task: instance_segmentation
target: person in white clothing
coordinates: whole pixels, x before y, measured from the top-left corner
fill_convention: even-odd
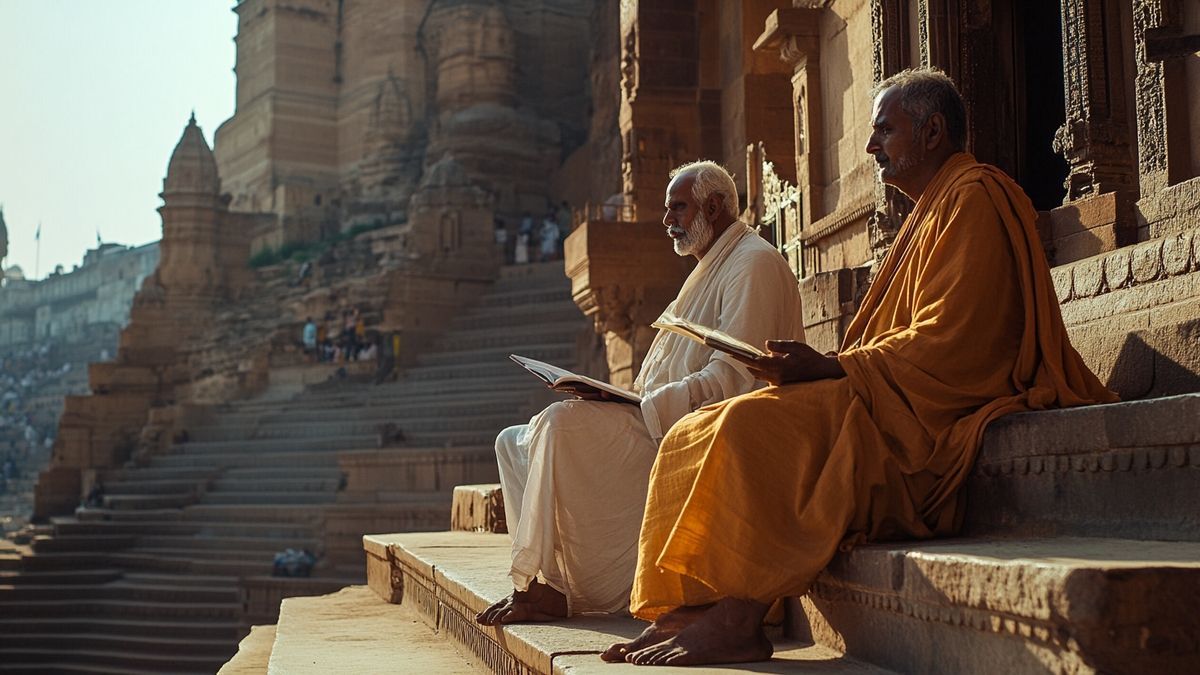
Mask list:
[[[651,345],[633,388],[643,398],[640,407],[598,396],[555,402],[523,425],[509,427],[498,435],[496,449],[508,526],[513,538],[511,577],[515,591],[478,614],[477,621],[486,625],[555,620],[583,612],[617,613],[627,610],[649,477],[660,440],[675,422],[693,410],[754,389],[755,380],[737,359],[672,333],[660,331]],[[757,345],[779,337],[803,339],[798,283],[781,254],[738,219],[738,196],[732,177],[720,165],[706,161],[684,165],[671,173],[663,222],[678,254],[693,256],[699,261],[666,311]]]

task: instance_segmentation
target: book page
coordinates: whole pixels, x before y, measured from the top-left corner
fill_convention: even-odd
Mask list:
[[[600,392],[607,392],[624,402],[639,405],[642,399],[635,392],[554,366],[537,360],[512,354],[510,358],[543,381],[552,389],[569,394],[592,394]]]
[[[677,316],[671,313],[665,313],[651,326],[664,330],[675,333],[719,351],[751,358],[762,357],[768,355],[759,348],[716,329],[707,327]]]

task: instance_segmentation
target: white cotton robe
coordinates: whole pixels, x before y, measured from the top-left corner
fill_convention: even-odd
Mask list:
[[[751,375],[736,359],[670,332],[660,331],[651,345],[633,389],[643,396],[641,407],[621,403],[572,400],[552,404],[525,424],[507,428],[497,437],[496,448],[508,525],[513,537],[511,577],[515,588],[524,591],[536,577],[566,595],[569,613],[626,611],[636,565],[638,536],[644,509],[648,480],[660,440],[677,420],[698,408],[746,392],[756,385]],[[759,346],[767,339],[804,339],[797,281],[778,252],[748,227],[737,222],[726,229],[689,275],[668,311]]]

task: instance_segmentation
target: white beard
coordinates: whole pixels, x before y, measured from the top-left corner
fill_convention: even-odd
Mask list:
[[[704,218],[703,214],[697,214],[689,228],[685,230],[686,236],[673,240],[674,251],[680,256],[686,256],[691,255],[706,248],[712,240],[713,230],[711,223]]]

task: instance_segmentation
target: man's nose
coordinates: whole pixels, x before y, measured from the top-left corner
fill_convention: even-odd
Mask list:
[[[865,149],[866,153],[874,155],[880,149],[875,137],[873,133],[868,139]]]
[[[664,212],[664,215],[662,221],[665,227],[669,227],[672,225],[671,220],[671,212],[669,209]]]

